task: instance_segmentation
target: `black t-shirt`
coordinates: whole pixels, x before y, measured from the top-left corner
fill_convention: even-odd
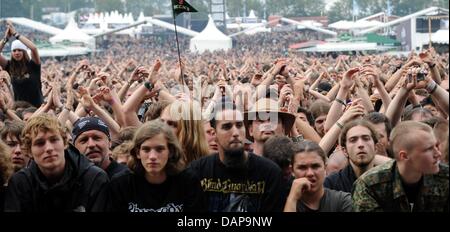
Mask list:
[[[423,177],[422,177],[419,182],[412,184],[406,184],[402,179],[402,186],[404,190],[411,208],[411,212],[413,208],[420,190],[423,183]]]
[[[231,169],[226,167],[220,160],[218,154],[207,156],[192,162],[189,168],[195,171],[200,180],[202,188],[206,194],[208,202],[208,211],[213,212],[239,211],[248,212],[279,212],[283,209],[287,193],[281,170],[275,163],[268,159],[249,153],[249,157],[245,169]]]
[[[198,180],[193,173],[186,170],[174,176],[168,176],[166,180],[161,184],[152,184],[147,181],[144,176],[136,175],[130,171],[126,171],[114,176],[110,183],[110,187],[108,197],[108,211],[119,212],[202,212],[206,211],[206,200]]]
[[[4,203],[5,197],[6,187],[2,185],[0,185],[0,212],[3,212],[4,210]]]
[[[113,176],[116,175],[117,175],[125,171],[129,170],[127,166],[120,164],[116,161],[111,158],[110,157],[111,162],[109,166],[107,167],[105,171],[108,175],[108,176],[111,180]]]
[[[326,177],[324,183],[324,187],[335,190],[340,191],[351,193],[352,192],[353,184],[356,180],[357,178],[352,167],[349,163],[345,168],[337,172],[333,173]]]
[[[324,194],[320,201],[319,209],[315,210],[309,208],[301,201],[297,203],[297,212],[353,212],[352,206],[352,202],[350,193],[345,192],[341,191],[337,191],[326,188],[324,188]]]
[[[5,69],[11,76],[11,80],[13,88],[14,96],[14,101],[25,101],[31,104],[36,107],[40,107],[44,100],[42,92],[41,75],[41,65],[35,63],[32,59],[27,64],[27,68],[28,72],[23,76],[25,77],[20,77],[12,76],[10,70],[10,64],[11,66],[10,60],[6,65]]]

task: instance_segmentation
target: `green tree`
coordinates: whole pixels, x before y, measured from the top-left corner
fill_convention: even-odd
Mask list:
[[[254,10],[257,15],[257,16],[262,17],[264,13],[263,5],[261,1],[259,0],[227,0],[226,3],[226,9],[230,16],[231,17],[243,17],[244,15],[244,7],[245,9],[245,16],[248,16],[251,10]]]
[[[103,12],[108,12],[116,10],[123,13],[124,11],[124,7],[121,1],[119,0],[95,0],[96,10],[96,11]]]
[[[24,17],[28,16],[28,13],[24,7],[21,0],[0,0],[0,16],[3,17]]]
[[[330,22],[335,22],[341,20],[350,20],[352,17],[352,0],[339,0],[333,4],[327,13],[329,21]]]
[[[433,0],[429,1],[421,0],[391,0],[392,10],[392,15],[403,16],[434,6],[437,6],[445,8],[449,8],[448,7],[449,0]],[[341,20],[352,20],[352,0],[340,0],[335,2],[327,13],[330,22],[335,22]],[[359,7],[359,14],[356,18],[361,18],[381,12],[387,12],[387,0],[356,0]]]
[[[320,16],[323,12],[325,5],[324,0],[313,0],[315,1],[307,0],[267,0],[267,6],[269,14],[276,14],[286,16]]]

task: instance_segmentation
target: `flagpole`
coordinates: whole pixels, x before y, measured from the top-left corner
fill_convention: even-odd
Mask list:
[[[183,75],[183,68],[181,58],[181,54],[179,44],[178,34],[177,32],[176,15],[174,11],[173,14],[173,18],[175,30],[176,41],[177,47],[178,57],[180,68],[180,80],[182,84],[183,88],[183,93],[184,91],[184,84],[185,86]],[[173,1],[172,3],[172,9],[173,7]]]

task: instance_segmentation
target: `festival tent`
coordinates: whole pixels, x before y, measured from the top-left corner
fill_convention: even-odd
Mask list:
[[[329,28],[332,28],[340,30],[348,30],[353,27],[353,22],[344,20],[343,20],[336,22],[328,25]]]
[[[197,52],[201,53],[207,51],[207,50],[211,51],[220,50],[227,50],[232,48],[232,39],[221,32],[215,25],[211,15],[209,15],[209,21],[207,25],[203,31],[195,37],[191,39],[190,44],[190,52]]]
[[[256,19],[257,18],[255,13],[254,10],[250,10],[249,16],[246,18],[252,19]]]
[[[444,44],[449,44],[449,30],[447,29],[442,29],[432,34],[431,39],[431,40],[433,43]]]
[[[369,21],[365,20],[351,21],[342,20],[337,22],[336,22],[329,25],[330,28],[334,28],[340,30],[347,30],[362,29],[369,28],[381,25],[384,23],[375,20],[371,20]]]
[[[80,43],[86,46],[91,49],[95,49],[95,39],[85,33],[80,29],[79,29],[77,24],[73,18],[70,18],[68,25],[66,27],[63,31],[49,39],[52,44],[69,42],[76,43]]]

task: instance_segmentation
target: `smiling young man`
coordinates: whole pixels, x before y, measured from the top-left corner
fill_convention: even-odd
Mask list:
[[[102,211],[106,200],[106,187],[109,181],[106,173],[91,163],[75,149],[69,146],[67,140],[65,131],[56,118],[46,114],[34,117],[28,121],[22,133],[23,147],[24,151],[31,154],[33,159],[29,167],[21,170],[13,175],[9,182],[5,200],[5,212],[67,212],[74,211],[79,212]]]
[[[355,183],[355,187],[352,193],[353,205],[355,211],[381,211],[414,212],[428,211],[437,212],[449,212],[449,169],[447,165],[440,163],[441,153],[439,149],[439,143],[433,133],[432,128],[422,122],[406,121],[397,125],[392,132],[390,138],[395,159],[370,170],[359,178]]]
[[[116,174],[129,169],[124,165],[120,164],[111,158],[112,153],[110,149],[111,143],[110,135],[108,126],[99,118],[95,117],[84,117],[75,122],[75,124],[72,133],[73,142],[74,146],[92,162],[97,166],[103,169],[108,174],[109,178]]]

